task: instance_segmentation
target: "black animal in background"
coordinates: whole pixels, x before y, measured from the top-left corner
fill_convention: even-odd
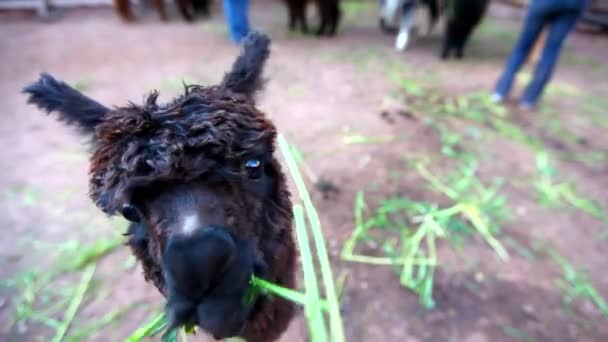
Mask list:
[[[307,0],[285,0],[288,12],[289,20],[288,26],[290,31],[295,31],[299,24],[300,31],[305,34],[308,33],[308,26],[306,14],[306,9],[308,2]]]
[[[178,9],[184,20],[189,21],[194,21],[197,17],[201,17],[208,18],[211,14],[210,9],[212,0],[188,0],[190,1],[178,0]]]
[[[489,4],[489,0],[448,0],[446,4],[446,23],[443,44],[440,57],[447,60],[454,51],[456,58],[462,58],[464,54],[464,48],[474,29],[479,24],[485,13]]]
[[[315,0],[320,18],[320,25],[315,34],[318,36],[326,35],[331,36],[335,35],[341,16],[341,12],[339,6],[339,0]],[[292,31],[296,30],[298,25],[302,33],[308,33],[308,27],[306,13],[308,1],[306,0],[285,0],[288,9],[289,21],[289,29]]]
[[[339,6],[339,0],[316,0],[317,6],[320,16],[320,25],[318,30],[316,33],[317,36],[326,35],[331,36],[335,35],[338,25],[340,20],[341,14]]]
[[[176,0],[177,7],[182,17],[187,21],[193,21],[197,15],[201,15],[207,18],[210,14],[210,4],[211,0]],[[135,20],[135,16],[131,8],[131,4],[129,0],[113,0],[114,7],[116,12],[120,18],[127,22],[131,22]],[[165,6],[165,2],[162,0],[152,0],[153,5],[159,14],[159,16],[162,21],[168,21],[169,19]]]

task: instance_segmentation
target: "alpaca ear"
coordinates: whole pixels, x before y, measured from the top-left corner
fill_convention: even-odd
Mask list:
[[[49,74],[43,73],[37,81],[25,87],[22,92],[28,95],[28,102],[33,104],[49,113],[56,111],[59,115],[59,119],[70,124],[74,124],[80,128],[86,133],[93,133],[95,128],[100,122],[109,109],[79,92],[65,83],[56,79]]]
[[[270,39],[264,34],[257,32],[251,32],[244,38],[242,51],[233,64],[230,72],[225,75],[223,80],[221,86],[235,93],[243,94],[253,102],[255,93],[262,88],[264,81],[261,77],[265,62],[269,55],[269,51]]]

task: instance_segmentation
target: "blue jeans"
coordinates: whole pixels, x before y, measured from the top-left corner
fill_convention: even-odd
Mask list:
[[[238,43],[246,36],[249,31],[248,12],[249,4],[249,0],[223,0],[225,16],[227,20],[230,32],[230,36],[233,42]]]
[[[503,97],[508,96],[517,73],[525,61],[544,27],[548,27],[548,33],[545,45],[531,81],[524,92],[521,102],[528,105],[535,105],[542,94],[545,87],[552,75],[560,54],[563,43],[585,8],[586,0],[532,0],[519,39],[506,64],[505,70],[496,85],[495,92]]]

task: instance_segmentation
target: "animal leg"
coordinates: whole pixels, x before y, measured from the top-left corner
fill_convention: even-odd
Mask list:
[[[167,13],[166,12],[165,5],[163,0],[153,0],[154,7],[156,8],[159,14],[160,19],[163,21],[167,21],[168,19]]]
[[[287,4],[288,8],[288,12],[289,18],[288,29],[293,32],[296,28],[297,19],[296,16],[296,10],[294,4],[290,1],[289,0]]]
[[[331,18],[328,34],[330,36],[334,36],[337,30],[337,27],[339,23],[341,16],[341,14],[338,1],[336,0],[332,3],[330,11],[331,13]]]
[[[300,29],[303,34],[307,34],[309,30],[308,27],[306,16],[303,16],[301,19]]]
[[[440,54],[440,58],[443,60],[445,60],[449,58],[451,48],[451,44],[449,38],[448,36],[444,37],[444,40]]]
[[[409,39],[410,32],[412,29],[414,22],[414,17],[416,9],[415,4],[408,4],[403,10],[402,18],[400,24],[400,29],[396,39],[395,46],[396,50],[400,51],[404,51],[406,49]]]
[[[205,17],[210,17],[210,5],[209,0],[192,0],[193,7],[195,12],[200,14]]]
[[[300,26],[301,32],[305,34],[308,33],[307,16],[306,6],[306,2],[304,2],[298,9],[298,17],[300,22]]]
[[[464,48],[463,46],[457,46],[455,54],[456,58],[461,59],[463,58],[464,54],[463,52]]]
[[[129,0],[114,0],[113,3],[114,3],[114,7],[118,15],[125,21],[134,21],[135,19],[131,9]]]
[[[474,29],[474,26],[469,26],[471,27],[468,27],[463,31],[461,36],[458,42],[456,42],[457,48],[457,52],[456,56],[459,58],[462,58],[464,48],[468,41]]]
[[[321,22],[319,27],[316,33],[316,36],[320,37],[320,36],[324,35],[325,31],[326,31],[327,23],[327,19],[325,18],[321,18]]]
[[[190,22],[194,20],[194,16],[191,10],[194,9],[194,4],[198,1],[196,0],[176,0],[179,11],[182,16],[184,20]],[[155,0],[158,1],[163,1],[161,0]]]
[[[429,26],[427,31],[427,35],[431,34],[438,20],[439,16],[439,7],[437,1],[438,0],[428,0],[427,3],[428,8],[429,12]]]

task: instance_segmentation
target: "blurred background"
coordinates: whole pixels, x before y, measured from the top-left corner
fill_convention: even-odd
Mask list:
[[[608,341],[608,276],[605,272],[608,244],[608,2],[593,0],[565,44],[559,64],[538,105],[530,111],[519,108],[516,101],[497,104],[489,98],[523,26],[526,1],[492,1],[466,46],[463,59],[440,60],[446,13],[429,35],[426,9],[418,8],[405,52],[395,50],[395,35],[379,27],[380,3],[369,0],[341,0],[341,19],[336,36],[315,37],[319,16],[313,1],[307,5],[311,35],[289,30],[287,5],[279,0],[256,0],[249,3],[249,27],[267,32],[274,42],[266,74],[269,80],[258,103],[292,144],[320,214],[339,290],[347,341]],[[106,105],[138,103],[155,88],[164,102],[183,91],[182,83],[217,84],[239,50],[231,40],[221,1],[211,1],[209,14],[187,22],[174,1],[165,1],[166,17],[163,21],[151,0],[131,2],[132,20],[123,20],[110,0],[0,0],[0,228],[0,341],[121,341],[163,309],[163,299],[151,285],[144,282],[140,267],[122,242],[126,224],[122,218],[108,219],[87,199],[87,140],[28,104],[20,90],[43,72],[49,72]],[[514,99],[531,79],[542,48],[537,47],[515,81]],[[436,219],[441,233],[429,233],[422,217],[435,208],[461,207],[461,212]],[[300,314],[281,341],[307,341],[306,325]],[[407,250],[415,257],[433,259],[427,266],[407,265],[400,253]],[[365,222],[365,229],[354,235],[356,215]],[[377,263],[360,256],[382,258],[391,262]],[[200,334],[192,340],[207,340]]]

